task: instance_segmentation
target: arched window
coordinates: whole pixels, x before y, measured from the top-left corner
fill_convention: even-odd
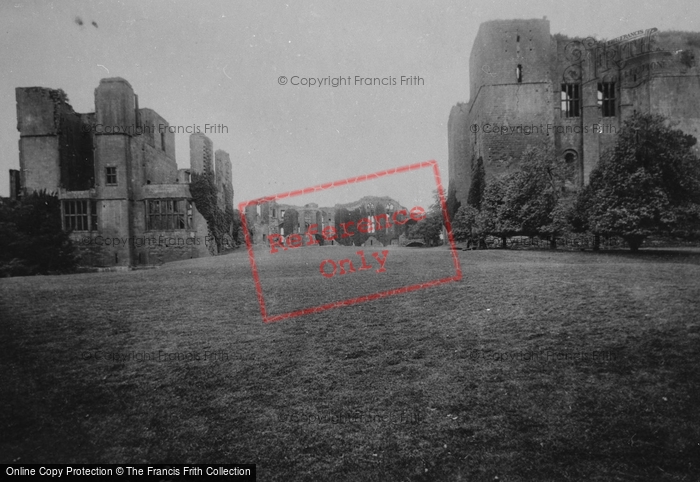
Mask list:
[[[522,65],[520,64],[519,63],[516,69],[516,78],[518,83],[521,83],[522,81]]]
[[[582,186],[582,166],[578,154],[575,150],[567,150],[564,154],[564,158],[566,165],[566,173],[564,190],[569,191],[574,190]]]

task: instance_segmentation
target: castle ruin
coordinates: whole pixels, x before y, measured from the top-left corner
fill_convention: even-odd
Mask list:
[[[389,197],[366,196],[356,201],[344,204],[337,204],[332,207],[320,207],[315,202],[300,206],[278,203],[274,201],[258,204],[251,204],[246,207],[245,214],[248,225],[252,232],[252,243],[267,245],[271,235],[287,236],[291,234],[306,235],[314,224],[320,234],[326,227],[331,226],[341,233],[340,223],[349,220],[352,213],[372,219],[385,214],[389,215],[407,209]],[[350,241],[359,245],[375,246],[398,245],[407,228],[416,222],[411,220],[403,226],[396,225],[386,226],[386,223],[376,222],[370,228],[371,232],[358,234]],[[336,245],[339,241],[333,240],[323,242],[321,234],[318,239],[323,244]],[[377,231],[375,226],[385,226]]]
[[[592,38],[570,38],[559,34],[551,36],[547,18],[526,20],[495,20],[481,24],[472,49],[469,66],[471,99],[452,108],[448,122],[449,168],[448,203],[452,216],[458,205],[466,205],[473,169],[478,159],[482,158],[487,176],[498,176],[515,168],[527,146],[548,148],[566,162],[570,173],[569,183],[574,187],[586,184],[591,172],[606,149],[613,147],[625,119],[636,112],[662,114],[687,134],[698,137],[700,133],[700,65],[697,60],[700,52],[700,33],[684,32],[660,32],[654,28],[636,31],[608,41],[599,41]]]
[[[220,150],[213,152],[212,140],[200,133],[190,135],[190,169],[179,169],[176,162],[174,133],[168,122],[152,109],[142,108],[129,82],[121,78],[105,78],[95,90],[95,113],[75,113],[63,91],[38,87],[16,88],[20,170],[10,172],[11,196],[16,197],[41,190],[56,193],[61,201],[62,224],[81,254],[81,264],[92,266],[130,266],[159,264],[169,261],[217,254],[218,249],[206,220],[195,205],[190,188],[191,176],[196,173],[207,174],[216,186],[216,208],[233,213],[232,169],[229,154]]]

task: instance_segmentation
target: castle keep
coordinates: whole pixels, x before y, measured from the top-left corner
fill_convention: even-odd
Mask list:
[[[478,158],[482,157],[487,177],[500,175],[515,167],[527,146],[549,148],[568,163],[571,186],[584,186],[604,151],[613,146],[625,118],[637,112],[662,114],[687,134],[698,137],[700,133],[700,69],[697,58],[700,53],[700,33],[682,32],[660,32],[653,28],[629,33],[608,41],[551,35],[548,19],[498,20],[481,24],[470,57],[470,101],[452,107],[448,123],[449,163],[448,203],[454,208],[457,203],[466,204],[473,168]]]
[[[213,151],[212,141],[201,133],[190,135],[190,169],[177,169],[174,134],[167,121],[151,109],[141,108],[130,84],[122,78],[102,79],[95,91],[95,113],[74,113],[63,91],[37,87],[16,89],[20,161],[20,171],[11,171],[11,194],[15,196],[41,190],[57,193],[61,202],[63,226],[81,252],[82,264],[97,266],[127,266],[159,264],[168,261],[216,254],[217,247],[208,229],[207,222],[193,202],[190,186],[191,173],[209,174],[215,183],[218,209],[233,211],[232,164],[226,151]]]

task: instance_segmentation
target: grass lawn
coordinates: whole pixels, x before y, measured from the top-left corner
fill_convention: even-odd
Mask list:
[[[700,253],[691,250],[627,252],[459,251],[463,281],[263,325],[245,249],[231,255],[172,263],[156,270],[0,279],[0,379],[2,406],[0,413],[0,461],[4,463],[257,463],[258,480],[374,480],[381,481],[484,480],[697,480],[700,476]],[[319,253],[354,255],[345,248],[310,248],[286,257],[259,260],[266,298],[273,312],[384,289],[452,274],[446,249],[391,249],[384,274],[367,270],[325,280],[318,271]]]

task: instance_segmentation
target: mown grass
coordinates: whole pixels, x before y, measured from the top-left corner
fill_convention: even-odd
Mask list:
[[[157,270],[0,279],[0,382],[2,389],[0,461],[26,463],[257,463],[259,480],[626,480],[697,480],[700,475],[700,255],[692,250],[595,253],[496,250],[460,252],[464,280],[424,290],[265,325],[261,319],[246,253],[242,250],[228,256],[171,263]],[[438,249],[392,250],[385,273],[355,273],[342,283],[318,283],[317,251],[282,259],[264,269],[285,279],[283,284],[269,281],[265,288],[281,310],[296,304],[299,292],[312,301],[308,286],[324,286],[327,299],[437,273],[447,251]],[[163,361],[134,359],[134,354],[161,352],[201,358]],[[109,359],[110,352],[133,357],[127,360]]]

